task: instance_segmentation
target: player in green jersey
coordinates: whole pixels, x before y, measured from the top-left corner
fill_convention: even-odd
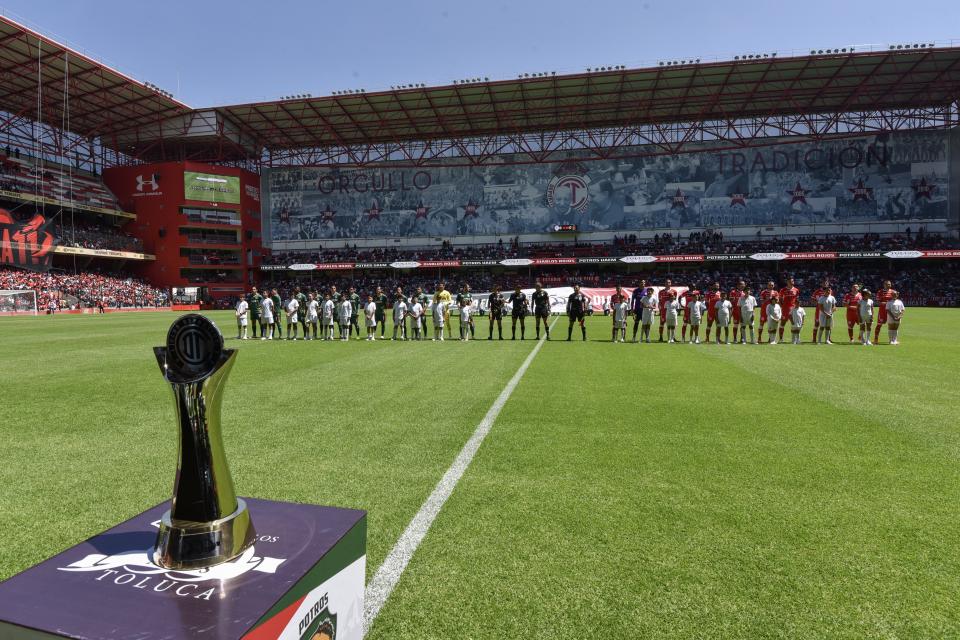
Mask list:
[[[307,297],[301,290],[298,285],[294,290],[294,297],[298,303],[298,318],[305,340],[308,334],[307,321],[306,317],[308,301]]]
[[[263,329],[261,316],[263,296],[258,291],[257,287],[252,287],[248,300],[251,320],[253,338],[257,339],[257,328],[260,327],[262,335]]]
[[[282,324],[280,321],[280,315],[282,312],[283,307],[282,300],[278,293],[278,289],[272,288],[270,297],[273,303],[274,323],[274,328],[278,339],[282,339]]]
[[[376,307],[375,318],[380,330],[380,340],[386,339],[384,335],[385,329],[385,314],[388,303],[388,299],[380,286],[377,286],[375,295],[372,297]]]
[[[351,321],[350,331],[356,330],[357,340],[361,338],[360,329],[358,323],[358,315],[362,306],[361,297],[356,292],[355,287],[351,286],[347,296],[351,303],[351,310],[350,323]]]

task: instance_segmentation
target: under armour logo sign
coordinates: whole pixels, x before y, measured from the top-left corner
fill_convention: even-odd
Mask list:
[[[147,185],[150,187],[150,191],[157,191],[159,187],[156,174],[151,174],[147,181],[142,174],[136,176],[137,187],[136,188],[138,192],[144,192],[144,186]]]

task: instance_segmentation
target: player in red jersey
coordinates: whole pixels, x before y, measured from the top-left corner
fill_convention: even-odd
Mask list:
[[[744,295],[744,291],[746,286],[745,282],[741,278],[735,288],[729,291],[728,298],[732,306],[733,334],[733,341],[736,345],[738,341],[738,334],[741,322],[741,314],[739,304],[740,297]]]
[[[628,296],[622,288],[622,286],[618,284],[615,289],[615,292],[611,296],[610,302],[611,306],[617,304],[621,302],[628,302]]]
[[[760,324],[758,334],[758,344],[763,344],[763,333],[765,328],[767,328],[767,314],[766,310],[768,305],[774,297],[777,297],[777,293],[774,281],[769,281],[765,289],[761,291],[759,296],[760,316]],[[771,331],[771,339],[774,337]]]
[[[790,277],[787,281],[787,285],[779,291],[780,304],[783,311],[783,315],[780,323],[778,335],[779,341],[783,340],[784,329],[794,306],[800,303],[799,299],[800,291],[795,287],[794,278]]]
[[[682,342],[686,342],[687,327],[690,323],[690,312],[689,303],[696,300],[700,293],[697,289],[689,289],[682,294],[683,321],[682,332]]]
[[[860,321],[859,316],[859,304],[862,298],[858,284],[852,284],[849,292],[844,295],[842,300],[843,304],[846,308],[846,318],[848,330],[849,343],[853,343],[854,327],[859,326]]]
[[[716,312],[715,305],[721,298],[720,283],[715,281],[705,296],[704,301],[707,306],[707,314],[706,343],[710,342],[711,327],[716,322]]]
[[[817,340],[819,325],[819,320],[820,310],[819,299],[826,295],[827,291],[830,286],[828,278],[824,278],[819,288],[814,291],[812,295],[812,301],[816,308],[815,315],[814,313],[813,328],[812,343],[816,344]]]
[[[877,311],[877,316],[876,327],[874,335],[874,344],[877,344],[879,340],[880,330],[887,322],[887,315],[886,304],[898,294],[892,287],[892,282],[889,280],[885,280],[881,289],[876,292],[874,299],[875,302],[874,307]]]
[[[672,288],[672,283],[671,279],[666,279],[664,288],[660,292],[658,300],[660,316],[659,317],[659,342],[663,342],[663,336],[666,319],[666,306],[672,299],[677,301],[678,297],[677,291]]]

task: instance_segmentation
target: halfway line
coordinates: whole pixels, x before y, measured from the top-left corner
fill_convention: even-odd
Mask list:
[[[398,583],[410,560],[471,462],[505,404],[544,343],[545,338],[541,338],[499,395],[449,468],[413,518],[367,586],[365,593],[364,627],[366,633],[371,627],[385,603]],[[556,317],[551,325],[551,330],[560,317]]]

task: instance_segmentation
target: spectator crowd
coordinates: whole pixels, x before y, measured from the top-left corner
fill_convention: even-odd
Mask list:
[[[118,229],[110,229],[100,226],[78,223],[64,225],[58,223],[53,226],[52,231],[59,245],[99,250],[111,250],[143,253],[143,245],[141,240],[123,232]]]
[[[47,273],[0,268],[0,290],[34,290],[37,295],[37,308],[41,311],[47,310],[52,300],[59,309],[76,308],[94,308],[102,306],[109,308],[133,308],[166,306],[168,299],[167,293],[133,277],[92,272],[70,274],[51,271]]]
[[[651,239],[641,239],[634,235],[617,237],[611,242],[528,243],[522,244],[515,240],[485,245],[454,246],[448,242],[433,248],[373,248],[343,247],[304,252],[276,252],[264,260],[265,264],[277,265],[305,263],[419,261],[430,260],[500,260],[513,258],[612,257],[632,255],[741,254],[776,252],[869,251],[888,251],[908,249],[943,249],[960,248],[960,242],[940,235],[925,232],[922,228],[915,232],[908,228],[905,233],[888,235],[874,234],[854,235],[776,237],[757,236],[749,239],[725,239],[722,233],[713,231],[695,232],[683,238],[679,233],[656,235]]]

